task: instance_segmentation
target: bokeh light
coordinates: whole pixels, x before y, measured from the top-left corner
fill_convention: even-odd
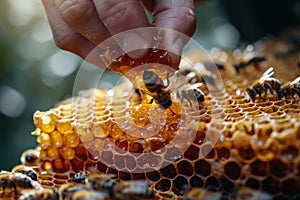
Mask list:
[[[0,112],[8,117],[14,118],[19,116],[24,112],[26,104],[24,97],[22,94],[12,88],[8,86],[0,86]]]

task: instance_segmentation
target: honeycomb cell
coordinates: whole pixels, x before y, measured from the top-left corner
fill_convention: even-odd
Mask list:
[[[104,164],[103,163],[98,161],[97,164],[97,171],[98,169],[100,173],[105,173],[108,167]]]
[[[173,179],[178,173],[175,166],[172,164],[164,164],[165,167],[164,167],[159,170],[161,175],[166,178]]]
[[[52,162],[48,160],[46,161],[44,161],[41,166],[42,170],[47,171],[53,170],[52,169]]]
[[[188,148],[184,153],[184,158],[194,161],[192,160],[196,160],[199,156],[199,150],[200,152],[199,148],[193,145],[189,146]]]
[[[63,144],[63,138],[60,132],[58,131],[53,131],[50,135],[50,137],[51,145],[57,148],[58,147],[62,146]]]
[[[189,183],[192,188],[197,187],[203,187],[204,186],[204,182],[203,181],[200,177],[196,176],[192,176],[190,179],[190,182]]]
[[[250,178],[246,180],[245,185],[247,187],[254,188],[252,189],[259,190],[261,186],[260,181],[254,178]]]
[[[199,145],[203,144],[204,140],[206,136],[206,132],[204,131],[197,131],[195,137],[193,141],[193,143]]]
[[[129,156],[125,156],[125,165],[128,170],[132,170],[136,168],[137,165],[136,160],[133,156],[127,155]]]
[[[224,147],[223,147],[219,149],[217,149],[218,160],[219,159],[223,161],[227,160],[230,156],[230,150],[228,148]]]
[[[44,115],[42,115],[38,120],[37,126],[42,130],[40,131],[47,133],[51,133],[55,128],[55,124],[50,116]]]
[[[220,186],[220,184],[217,178],[212,176],[211,176],[207,178],[205,184],[207,188],[209,188],[218,189]]]
[[[188,182],[186,178],[182,176],[177,176],[174,180],[173,182],[174,192],[176,195],[182,196],[186,191],[188,187]]]
[[[133,142],[129,143],[129,150],[128,148],[129,152],[136,153],[143,153],[144,149],[143,145],[140,143],[136,142]]]
[[[51,144],[50,138],[49,134],[45,133],[42,133],[38,136],[37,140],[38,144],[39,142],[42,149],[47,149]]]
[[[76,158],[72,160],[71,163],[71,167],[74,172],[77,173],[82,171],[83,168],[84,170],[84,162]]]
[[[269,165],[270,169],[270,173],[276,177],[282,178],[286,176],[289,172],[289,170],[286,164],[284,164],[281,160],[277,159],[275,159],[271,161]]]
[[[187,161],[183,160],[184,161],[180,161],[177,165],[176,168],[178,169],[178,173],[183,174],[181,175],[191,176],[193,173],[193,168],[192,164]]]
[[[59,158],[60,154],[57,148],[53,147],[54,148],[49,148],[47,151],[47,156],[52,159],[56,159]]]
[[[268,167],[268,163],[258,160],[257,160],[250,165],[251,171],[252,174],[258,176],[265,176],[267,175],[269,170]]]
[[[241,166],[239,166],[236,162],[232,161],[228,162],[227,162],[224,167],[224,172],[228,178],[233,179],[231,180],[235,180],[238,179],[241,175]]]
[[[228,179],[224,176],[221,176],[220,181],[222,189],[227,192],[230,193],[234,190],[234,186],[233,182]]]
[[[288,146],[288,147],[282,150],[281,153],[283,159],[290,162],[294,160],[294,159],[298,157],[299,153],[298,149],[294,146]]]
[[[126,153],[128,149],[128,142],[129,141],[125,140],[120,141],[122,140],[117,140],[115,143],[115,145],[119,148],[116,148],[116,151],[121,154]]]
[[[300,188],[298,183],[297,185],[297,181],[293,179],[290,178],[282,182],[282,190],[283,194],[285,194],[291,196],[295,196],[293,195],[299,194],[299,190]]]
[[[160,180],[161,177],[159,172],[155,170],[149,170],[151,169],[147,170],[146,171],[146,176],[149,180],[153,181],[157,182],[156,181]]]
[[[161,180],[155,183],[155,189],[159,191],[165,192],[170,190],[171,186],[171,181],[168,179],[161,179]]]
[[[204,177],[206,177],[210,175],[211,171],[211,164],[206,161],[202,159],[201,159],[197,161],[196,162],[194,166],[194,169],[196,173]]]
[[[119,171],[118,174],[119,179],[126,181],[128,181],[132,179],[131,174],[131,173],[123,171]]]
[[[86,149],[83,145],[78,145],[75,149],[75,153],[77,158],[83,161],[86,161],[88,158],[88,153]]]
[[[160,139],[153,138],[149,140],[150,146],[152,152],[163,153],[162,151],[164,150],[162,150],[165,146],[164,141],[161,139]]]
[[[132,180],[145,180],[145,177],[146,179],[145,173],[132,173]]]
[[[203,156],[207,159],[211,159],[215,158],[215,149],[210,145],[212,144],[204,144],[201,149],[201,156]]]
[[[53,162],[52,167],[53,165],[53,171],[57,173],[66,171],[64,168],[64,161],[61,159],[55,159]]]
[[[64,144],[65,146],[73,148],[78,146],[80,141],[80,139],[78,135],[76,134],[69,134],[65,136],[64,139]]]
[[[72,133],[73,131],[71,123],[67,120],[61,120],[57,122],[57,130],[63,134],[65,134]]]
[[[102,151],[101,154],[101,159],[105,164],[109,165],[113,165],[113,153],[110,151]]]
[[[72,160],[75,156],[75,151],[74,149],[69,147],[64,146],[60,148],[60,154],[64,159],[68,160]]]
[[[125,159],[123,155],[115,155],[113,159],[114,164],[116,168],[120,170],[125,168]]]
[[[163,159],[159,156],[148,154],[144,154],[142,155],[137,159],[137,163],[140,168],[145,168],[149,167],[156,168],[160,166]]]
[[[262,181],[262,189],[267,192],[273,194],[277,194],[280,190],[279,191],[280,184],[279,182],[271,177],[270,177],[266,178],[266,179]]]

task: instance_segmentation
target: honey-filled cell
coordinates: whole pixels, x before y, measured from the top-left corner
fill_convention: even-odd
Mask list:
[[[68,160],[72,160],[75,156],[75,150],[72,148],[64,146],[65,147],[61,147],[60,150],[60,154],[64,159]]]

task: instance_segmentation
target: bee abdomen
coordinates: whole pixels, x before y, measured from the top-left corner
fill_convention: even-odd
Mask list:
[[[162,79],[157,76],[154,72],[149,71],[145,71],[143,74],[143,80],[146,87],[150,92],[154,92],[161,89],[164,85]]]

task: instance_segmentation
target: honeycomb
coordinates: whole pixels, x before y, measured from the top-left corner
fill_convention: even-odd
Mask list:
[[[220,64],[219,70],[225,89],[223,95],[212,95],[208,89],[202,85],[201,89],[205,95],[205,101],[197,103],[198,111],[188,110],[189,102],[179,103],[174,101],[172,105],[165,109],[154,103],[145,102],[142,95],[135,91],[130,83],[125,82],[108,91],[100,88],[83,91],[75,98],[66,100],[46,112],[37,111],[34,115],[33,120],[36,128],[31,134],[37,137],[38,146],[23,153],[21,161],[24,166],[29,167],[37,173],[37,182],[46,194],[50,188],[59,188],[71,182],[78,173],[87,172],[94,174],[111,174],[120,181],[137,181],[146,180],[157,199],[201,199],[205,196],[209,199],[242,199],[246,196],[252,195],[258,199],[287,199],[300,197],[300,100],[297,94],[278,99],[275,95],[268,92],[253,100],[248,96],[246,91],[271,65],[275,72],[274,77],[283,84],[288,84],[299,75],[299,63],[300,57],[298,31],[282,34],[233,51],[214,49],[210,54],[216,63]],[[124,57],[110,67],[114,70],[123,65],[125,72],[136,66],[130,66],[129,57]],[[148,55],[149,59],[142,59],[135,63],[151,62],[164,63],[158,55],[166,53],[161,51]],[[194,64],[207,61],[203,57],[197,56],[197,52],[191,52],[184,55]],[[22,193],[14,194],[12,189],[6,191],[0,175],[3,197],[17,199]],[[87,190],[85,194],[75,199],[83,199],[94,196],[94,191]],[[255,56],[264,57],[255,61],[247,62]],[[20,190],[29,190],[21,185]]]

